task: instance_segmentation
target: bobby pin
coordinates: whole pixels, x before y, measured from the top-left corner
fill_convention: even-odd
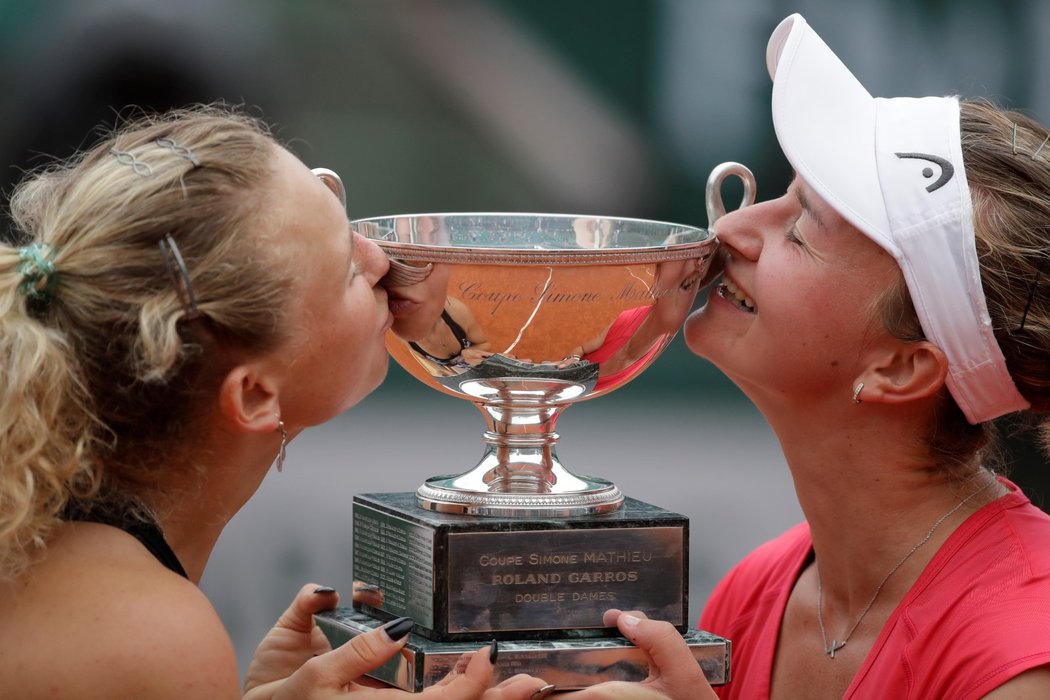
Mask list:
[[[166,148],[176,155],[184,158],[190,161],[195,169],[202,166],[199,160],[188,147],[184,146],[169,138],[156,138],[155,143],[162,148]]]
[[[143,177],[149,177],[154,174],[151,165],[140,160],[133,154],[129,152],[118,150],[115,146],[110,148],[110,153],[121,163],[130,166],[135,173]]]
[[[1013,122],[1012,133],[1012,140],[1011,145],[1013,155],[1018,155],[1017,144],[1017,133],[1018,125]],[[1050,135],[1049,134],[1031,156],[1032,161],[1036,160],[1039,155],[1050,139]]]
[[[1039,147],[1032,156],[1032,160],[1036,160],[1037,157],[1042,150],[1050,139],[1050,134],[1044,140]]]
[[[171,234],[166,234],[159,243],[165,267],[170,275],[180,302],[187,320],[194,320],[200,316],[188,271],[180,251]]]

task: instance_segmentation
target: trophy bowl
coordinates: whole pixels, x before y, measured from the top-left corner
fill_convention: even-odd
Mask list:
[[[397,617],[412,618],[414,625],[401,652],[369,676],[416,693],[442,681],[477,643],[500,639],[500,681],[520,672],[542,677],[562,690],[608,681],[641,681],[650,674],[648,657],[604,622],[603,611],[618,606],[674,625],[709,682],[716,685],[729,681],[731,641],[688,626],[688,517],[624,495],[608,480],[572,473],[557,460],[555,423],[566,406],[612,392],[644,372],[668,345],[688,313],[705,278],[716,273],[717,242],[710,229],[628,218],[514,213],[432,213],[373,218],[350,222],[353,231],[377,242],[390,258],[390,271],[383,279],[394,321],[386,339],[389,352],[405,370],[435,390],[473,402],[485,417],[484,453],[477,465],[458,474],[428,478],[415,492],[363,493],[353,496],[353,567],[355,580],[383,592],[380,601],[318,613],[317,623],[334,647]],[[713,171],[707,189],[708,222],[723,214],[720,186],[732,174],[744,182],[743,206],[753,201],[754,181],[746,167],[728,162]],[[317,171],[337,194],[343,194],[334,172]]]
[[[370,218],[350,222],[353,231],[378,243],[391,260],[391,270],[381,283],[387,290],[394,321],[386,339],[389,353],[407,372],[435,390],[473,402],[485,418],[484,453],[477,465],[458,474],[429,477],[416,493],[419,507],[437,512],[512,518],[552,518],[605,513],[617,509],[625,498],[616,485],[602,478],[572,473],[557,459],[555,426],[560,413],[571,404],[608,394],[638,376],[663,352],[681,326],[714,259],[718,243],[711,229],[631,218],[521,213],[429,213]],[[711,173],[707,197],[709,225],[722,213],[721,181],[730,174],[741,178],[745,185],[743,206],[753,201],[753,180],[744,165],[724,164]]]

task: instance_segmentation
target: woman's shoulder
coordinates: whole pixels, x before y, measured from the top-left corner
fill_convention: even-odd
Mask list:
[[[1019,491],[1008,495],[1006,505],[1003,509],[1003,520],[1011,537],[1019,548],[1023,550],[1026,558],[1039,570],[1050,573],[1050,514],[1045,510],[1035,505]]]
[[[1006,583],[1040,587],[1050,594],[1050,514],[1035,505],[1013,484],[1005,482],[1010,490],[1007,494],[985,506],[965,522],[939,553],[935,562],[943,565],[946,572],[953,573],[957,568],[970,569],[971,575],[982,579],[1003,577]]]
[[[1050,664],[1050,518],[1016,490],[984,507],[960,527],[930,562],[897,611],[903,623],[887,636],[883,653],[888,665],[879,675],[889,680],[903,657],[916,683],[923,683],[922,697],[981,697],[1002,684],[1033,669]],[[1046,682],[1046,674],[1035,674],[1018,683]]]
[[[67,527],[24,579],[7,585],[0,613],[5,634],[0,646],[0,677],[17,678],[13,697],[34,698],[54,689],[81,698],[211,698],[238,697],[238,674],[232,645],[215,610],[195,585],[165,568],[134,539],[108,526],[85,523]]]

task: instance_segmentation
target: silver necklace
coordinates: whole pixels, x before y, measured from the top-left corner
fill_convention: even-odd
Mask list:
[[[824,651],[833,660],[837,651],[843,648],[873,605],[887,581],[910,557],[930,539],[941,524],[978,495],[998,481],[993,477],[989,482],[962,500],[937,520],[921,540],[912,547],[892,568],[884,577],[875,589],[874,593],[854,623],[840,640],[833,639],[829,642],[825,629],[822,612],[823,604],[823,590],[818,568],[817,572],[818,584],[817,618],[824,645]]]

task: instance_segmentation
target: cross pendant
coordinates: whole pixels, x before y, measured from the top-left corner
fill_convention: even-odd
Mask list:
[[[832,640],[830,645],[825,650],[826,654],[828,654],[830,658],[834,659],[836,651],[842,648],[846,645],[846,641],[840,641]]]

